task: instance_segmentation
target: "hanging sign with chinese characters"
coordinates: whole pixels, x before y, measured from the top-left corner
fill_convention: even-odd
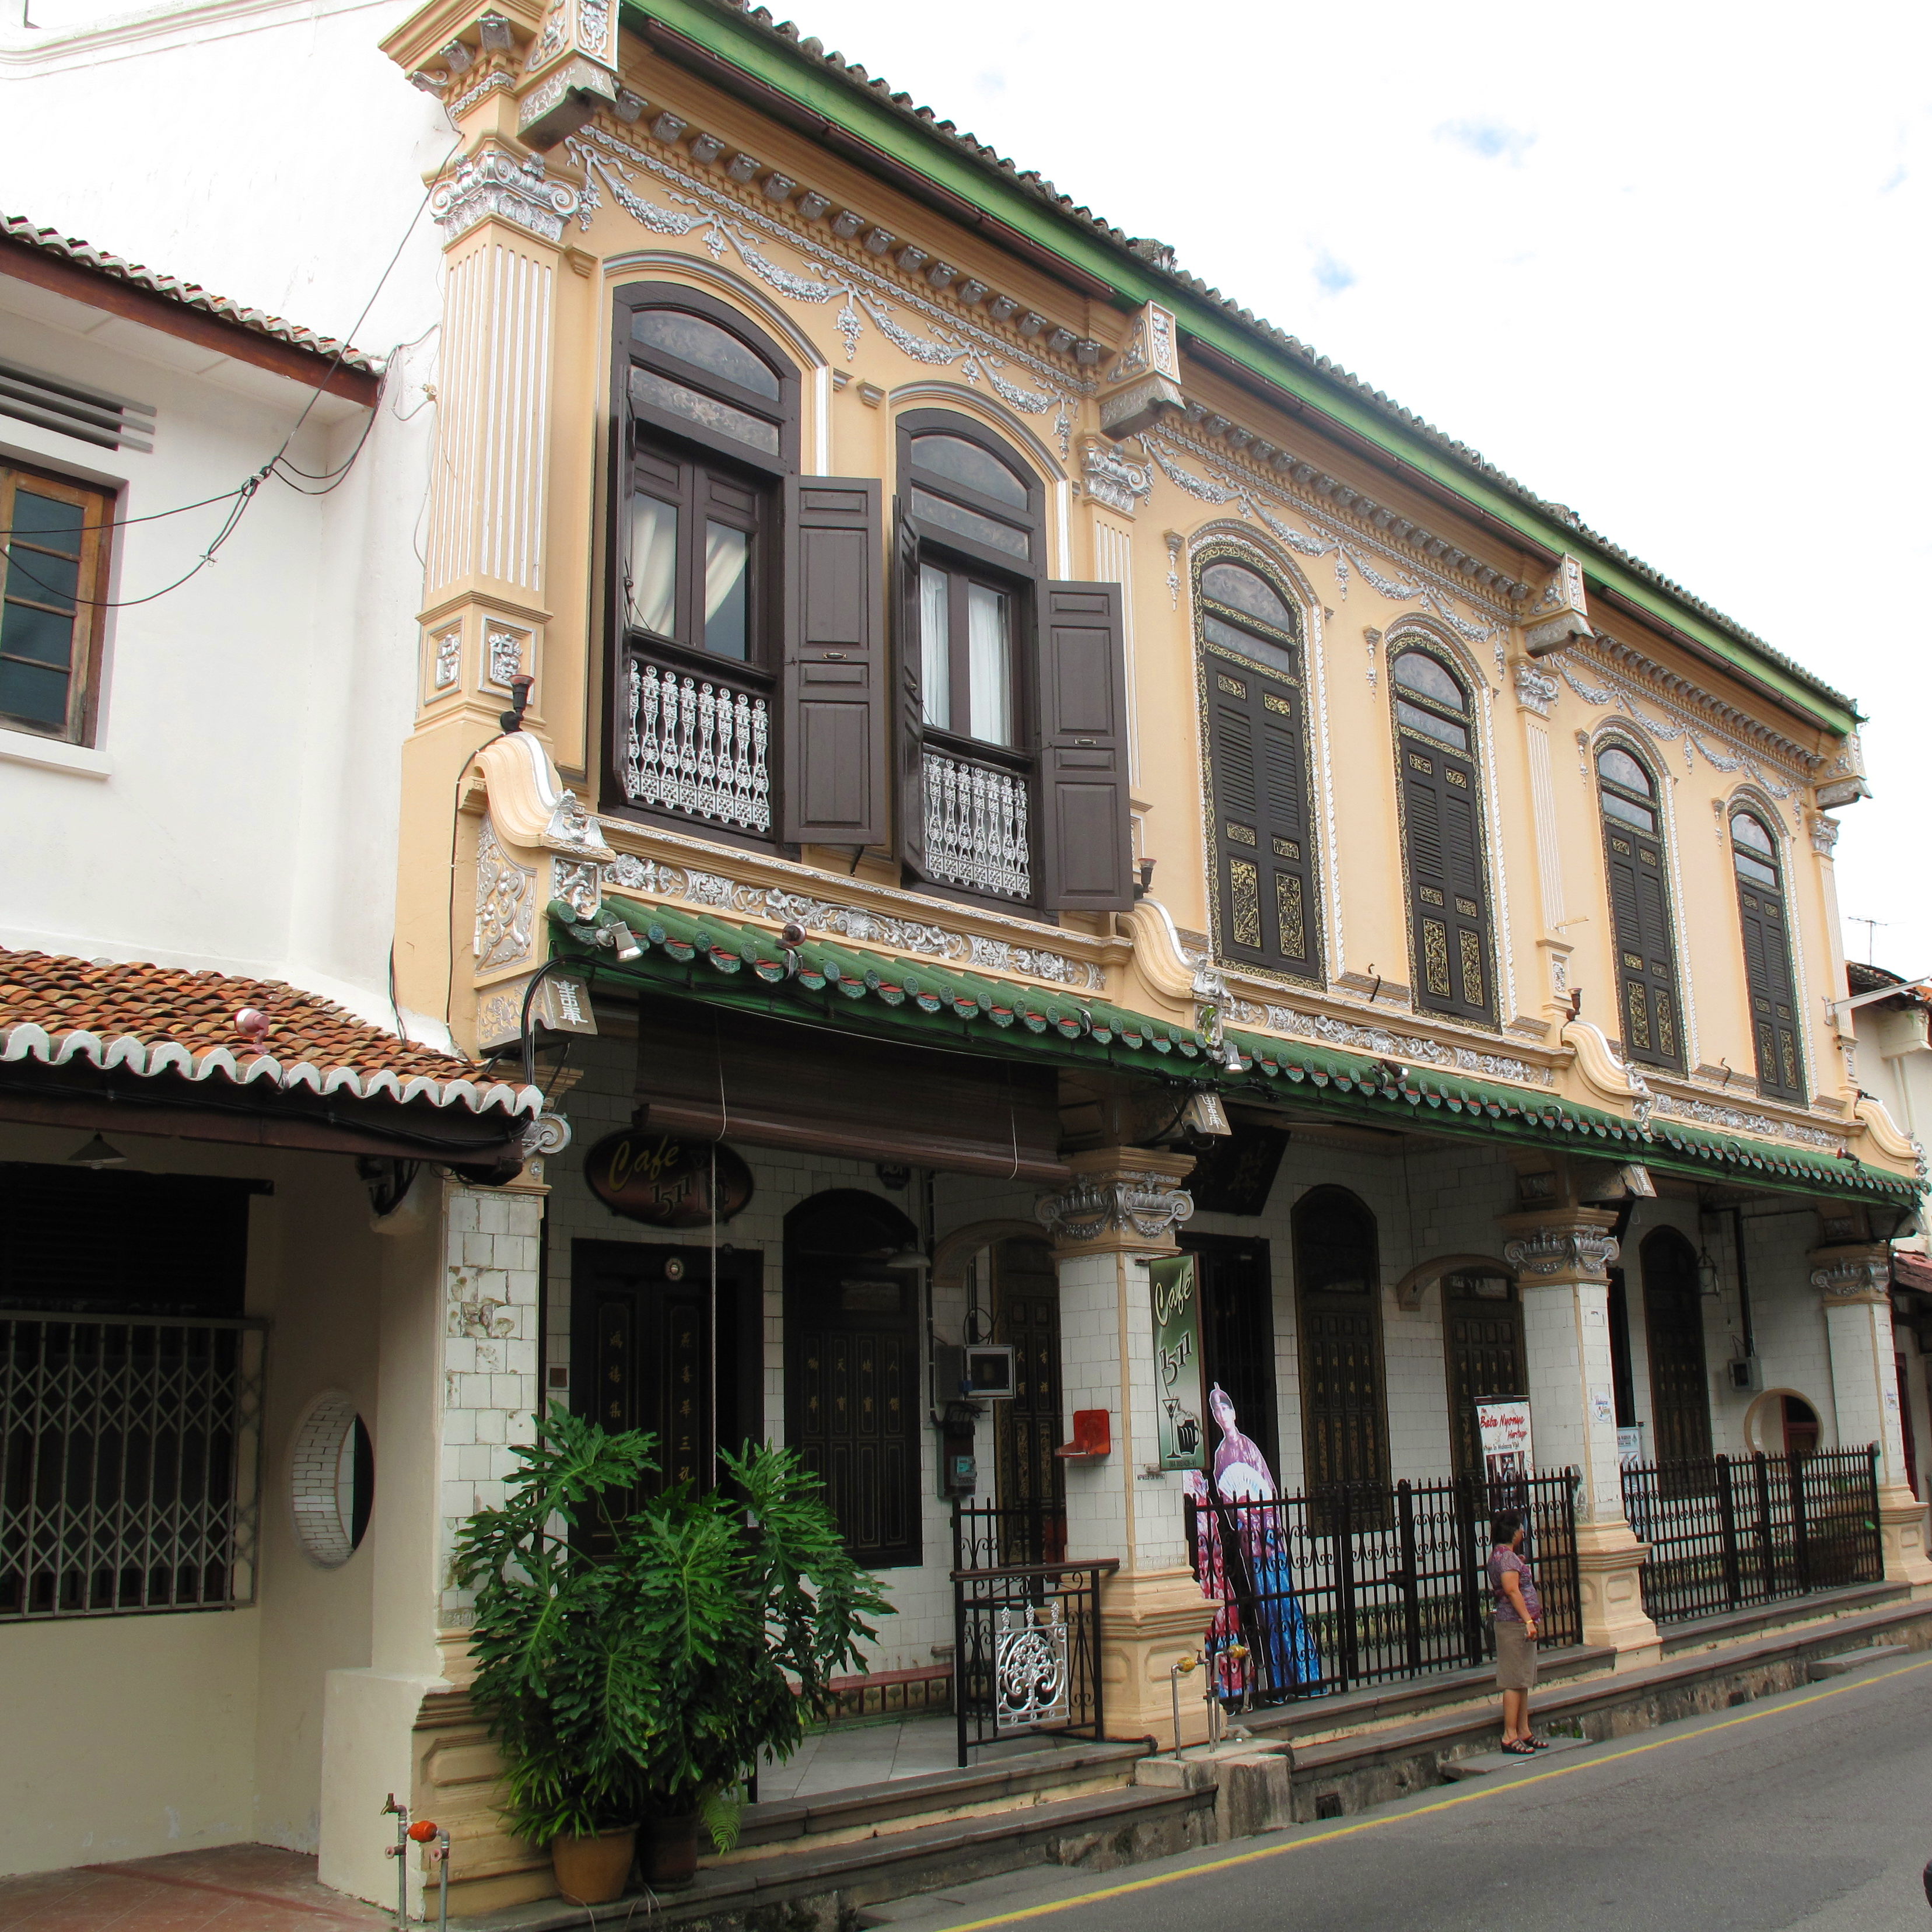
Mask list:
[[[1196,1257],[1190,1254],[1153,1260],[1148,1266],[1152,1300],[1160,1468],[1164,1470],[1200,1469],[1203,1466],[1204,1396]]]
[[[607,1136],[590,1149],[585,1157],[584,1176],[592,1192],[614,1213],[651,1226],[692,1228],[730,1220],[749,1203],[754,1183],[748,1166],[738,1154],[722,1144],[634,1130]]]

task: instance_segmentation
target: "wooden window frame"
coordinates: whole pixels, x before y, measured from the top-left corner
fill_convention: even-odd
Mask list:
[[[1208,546],[1194,560],[1192,584],[1204,814],[1203,828],[1210,883],[1208,909],[1216,958],[1226,965],[1304,986],[1325,985],[1324,932],[1313,776],[1306,638],[1301,634],[1301,602],[1281,576],[1246,551],[1223,544]],[[1252,862],[1258,868],[1261,946],[1242,947],[1231,927],[1234,891],[1231,867],[1251,856],[1235,850],[1217,788],[1215,716],[1220,691],[1216,680],[1232,675],[1238,683],[1256,677],[1273,682],[1294,706],[1301,794],[1300,858],[1295,860],[1270,849],[1278,828],[1258,823]],[[1212,597],[1202,588],[1204,575],[1216,564],[1230,564],[1250,571],[1280,596],[1298,628],[1288,632]],[[1300,914],[1306,938],[1306,965],[1291,959],[1279,942],[1281,916],[1259,880],[1278,878],[1283,871],[1301,883]],[[1207,634],[1210,617],[1232,630],[1292,652],[1298,668],[1292,672]]]
[[[749,318],[718,299],[679,283],[644,282],[622,285],[612,292],[612,361],[608,420],[610,455],[607,583],[609,728],[606,734],[604,796],[614,815],[692,831],[706,838],[766,851],[779,844],[786,751],[782,698],[786,484],[799,474],[802,382],[785,349]],[[624,783],[630,665],[642,653],[668,671],[745,691],[767,704],[772,827],[764,832],[632,800]],[[675,501],[680,515],[674,638],[632,626],[627,580],[633,493]],[[781,392],[776,402],[632,337],[630,318],[647,308],[684,312],[721,327],[772,368]],[[704,525],[713,520],[746,529],[753,540],[748,586],[747,656],[742,660],[709,652],[701,643]],[[633,367],[644,368],[772,424],[778,449],[765,452],[632,396],[628,377]],[[706,500],[713,478],[747,490],[755,507],[743,514]],[[670,486],[655,478],[639,493],[640,466],[650,458],[680,466],[680,482]]]
[[[1041,810],[1040,719],[1034,697],[1041,595],[1046,578],[1046,490],[1036,470],[1016,447],[970,417],[944,409],[924,408],[902,412],[893,425],[902,538],[916,547],[916,569],[938,568],[947,576],[951,642],[949,712],[952,718],[968,713],[967,586],[977,583],[1011,599],[1010,686],[1013,743],[1005,746],[946,726],[922,722],[921,739],[944,754],[1004,770],[1025,785],[1030,802],[1031,893],[1025,899],[932,879],[919,882],[921,892],[972,905],[1040,912],[1044,903],[1044,870],[1040,838]],[[1025,482],[1028,496],[1024,513],[956,482],[914,468],[912,446],[920,436],[950,435],[976,445]],[[1024,561],[916,514],[911,506],[916,487],[1028,534],[1029,556]],[[920,610],[916,578],[910,593],[914,611]],[[922,652],[922,627],[911,643]]]
[[[1670,1072],[1684,1070],[1688,1048],[1673,902],[1669,878],[1660,780],[1653,764],[1619,736],[1601,740],[1592,754],[1606,870],[1606,892],[1620,1036],[1624,1057]],[[1642,904],[1637,896],[1646,842],[1655,849],[1648,862],[1655,868],[1662,929],[1662,951],[1646,944]],[[1651,789],[1641,796],[1624,782],[1606,776],[1601,767],[1605,754],[1614,751],[1631,760],[1646,775]],[[1621,857],[1628,860],[1632,877],[1632,912],[1640,930],[1628,933],[1619,917],[1614,877]],[[1605,802],[1606,794],[1648,812],[1655,828],[1647,835],[1634,824],[1615,817]],[[1633,988],[1642,989],[1643,1000],[1633,999]]]
[[[1730,800],[1725,807],[1725,831],[1738,900],[1754,1070],[1759,1093],[1764,1096],[1804,1106],[1808,1096],[1805,1036],[1798,998],[1784,842],[1772,829],[1774,815],[1748,796]],[[1776,1016],[1777,992],[1762,983],[1753,973],[1749,930],[1752,913],[1745,900],[1751,892],[1772,903],[1774,910],[1782,970],[1788,987],[1790,1018],[1786,1025]],[[1780,1072],[1779,1032],[1788,1033],[1791,1077],[1766,1079],[1767,1051],[1758,1008],[1761,999],[1773,1010],[1764,1024],[1770,1035],[1768,1062],[1775,1074]],[[1750,818],[1763,832],[1770,849],[1768,854],[1738,840],[1731,826],[1739,816]],[[1747,879],[1738,867],[1740,856],[1770,869],[1774,876],[1772,884]],[[1761,943],[1768,938],[1760,921]]]
[[[1481,730],[1468,675],[1438,640],[1425,632],[1411,631],[1389,638],[1386,647],[1406,923],[1408,930],[1414,1001],[1418,1011],[1493,1031],[1501,1025],[1502,1006],[1497,962],[1499,950],[1483,772]],[[1466,915],[1448,888],[1445,840],[1444,886],[1426,889],[1417,876],[1409,758],[1412,755],[1429,760],[1425,776],[1433,780],[1437,762],[1448,759],[1463,767],[1474,831],[1475,914]],[[1463,694],[1460,711],[1398,683],[1395,669],[1400,658],[1419,652],[1437,664]],[[1402,719],[1399,706],[1406,704],[1455,725],[1466,736],[1467,749],[1459,749]],[[1443,929],[1445,995],[1432,986],[1424,920],[1436,920]],[[1485,998],[1480,1004],[1466,998],[1472,937]],[[1423,906],[1424,890],[1442,891],[1444,904]]]
[[[0,468],[0,590],[10,593],[15,500],[20,488],[79,506],[84,513],[68,670],[66,716],[58,730],[20,715],[0,711],[0,729],[88,748],[94,745],[98,727],[106,603],[118,494],[116,490],[26,464],[5,463]],[[52,603],[8,595],[5,601],[52,610]],[[34,547],[23,538],[19,545],[29,556]]]

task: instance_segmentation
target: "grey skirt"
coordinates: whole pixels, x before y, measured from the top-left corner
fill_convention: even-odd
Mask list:
[[[1498,1619],[1495,1625],[1497,1655],[1497,1680],[1498,1690],[1528,1692],[1534,1688],[1537,1676],[1538,1646],[1521,1622]]]

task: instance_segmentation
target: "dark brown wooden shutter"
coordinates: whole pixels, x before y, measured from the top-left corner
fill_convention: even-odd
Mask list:
[[[785,635],[783,710],[782,836],[788,841],[860,845],[883,842],[886,836],[886,640],[882,613],[880,485],[876,480],[796,477],[786,480]]]
[[[896,713],[895,725],[898,856],[915,880],[926,877],[925,802],[923,775],[924,733],[919,540],[901,502],[895,502],[894,589]]]
[[[1621,820],[1605,818],[1606,862],[1612,920],[1621,1030],[1626,1055],[1648,1064],[1668,1066],[1682,1066],[1682,1042],[1678,1016],[1676,966],[1660,842]]]
[[[1470,760],[1435,742],[1402,733],[1397,748],[1402,765],[1417,1001],[1425,1010],[1486,1020],[1495,1018],[1491,938],[1474,766]]]
[[[1037,845],[1042,861],[1043,904],[1052,910],[1124,910],[1133,904],[1124,653],[1120,587],[1111,583],[1050,582],[1042,586],[1037,661],[1040,822]]]
[[[1290,682],[1266,676],[1252,664],[1210,652],[1207,659],[1209,780],[1222,952],[1232,958],[1305,974],[1319,974],[1319,946],[1300,694]]]
[[[1766,1093],[1802,1100],[1805,1094],[1789,944],[1780,892],[1739,880],[1740,911],[1759,1084]]]

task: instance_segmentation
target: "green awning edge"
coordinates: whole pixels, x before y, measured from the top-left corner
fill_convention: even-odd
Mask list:
[[[599,981],[781,1018],[809,1019],[864,1034],[1003,1058],[1043,1058],[1064,1066],[1110,1067],[1138,1076],[1212,1088],[1228,1100],[1292,1102],[1363,1124],[1522,1143],[1633,1162],[1688,1178],[1903,1204],[1916,1203],[1924,1184],[1855,1159],[1822,1158],[1807,1150],[1713,1132],[1664,1116],[1642,1126],[1624,1117],[1529,1090],[1433,1069],[1403,1066],[1290,1038],[1230,1028],[1218,1053],[1199,1031],[1060,988],[1046,988],[848,944],[809,939],[796,949],[796,969],[773,934],[729,916],[608,896],[594,924],[562,900],[550,902],[554,953],[594,971]],[[600,931],[622,922],[643,948],[638,959],[618,963]]]

